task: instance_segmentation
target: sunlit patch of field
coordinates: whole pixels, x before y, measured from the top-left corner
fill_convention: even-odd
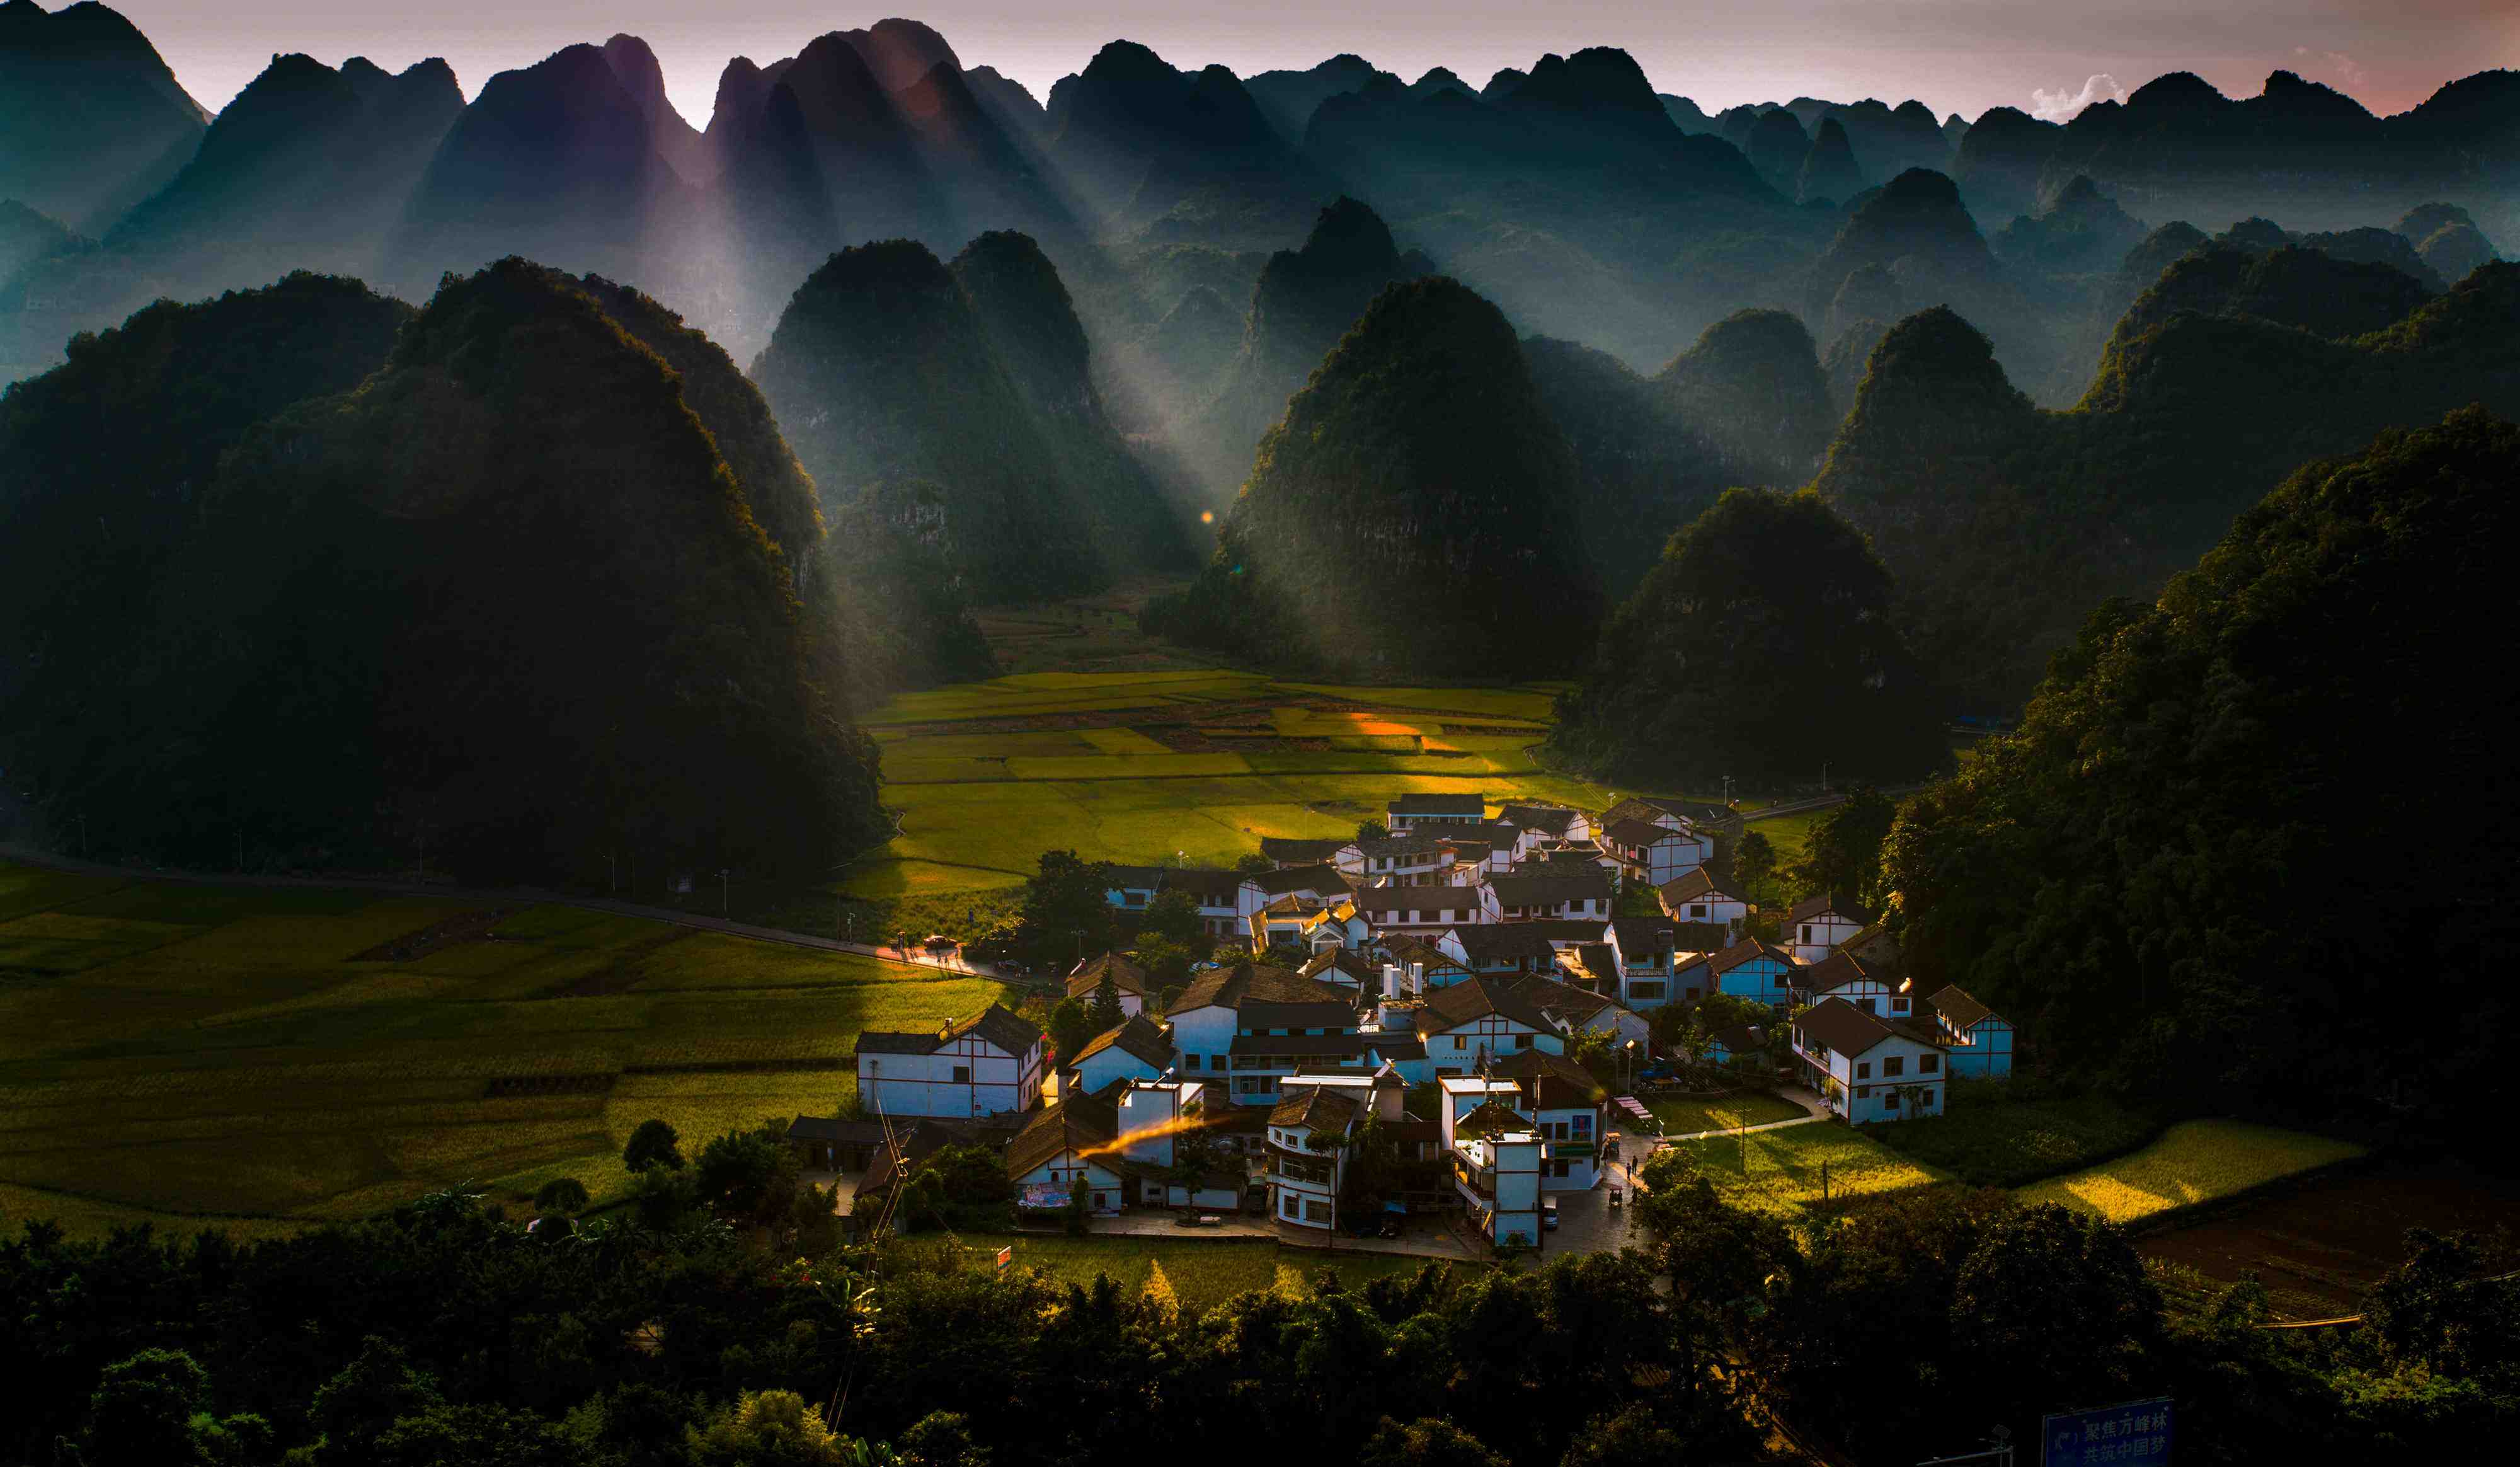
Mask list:
[[[2174,1124],[2153,1144],[2091,1169],[2032,1184],[2013,1193],[2024,1204],[2053,1203],[2123,1225],[2228,1198],[2281,1179],[2364,1155],[2365,1148],[2350,1142],[2234,1121],[2190,1121]]]

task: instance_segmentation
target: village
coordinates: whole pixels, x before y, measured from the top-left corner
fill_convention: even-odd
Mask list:
[[[1472,1257],[1613,1246],[1643,1157],[1668,1138],[1639,1095],[1663,1085],[1731,1082],[1773,1088],[1813,1122],[1858,1126],[1943,1114],[1950,1078],[2010,1076],[2012,1026],[1959,987],[1915,993],[1881,915],[1843,895],[1811,895],[1768,923],[1710,870],[1730,809],[1677,799],[1630,798],[1599,813],[1548,803],[1488,804],[1478,793],[1396,797],[1356,840],[1262,840],[1266,868],[1112,867],[1104,900],[1124,915],[1186,893],[1216,948],[1186,984],[1167,988],[1120,951],[1080,955],[1062,987],[1111,1023],[1065,1054],[1038,1025],[998,1003],[928,1032],[866,1032],[857,1043],[858,1115],[794,1120],[788,1136],[809,1165],[857,1175],[852,1215],[864,1226],[889,1226],[894,1195],[925,1160],[950,1147],[978,1147],[998,1157],[1017,1214],[1122,1232],[1188,1226],[1272,1235],[1283,1243]],[[1654,1013],[1704,1007],[1733,1021],[1678,1040]]]

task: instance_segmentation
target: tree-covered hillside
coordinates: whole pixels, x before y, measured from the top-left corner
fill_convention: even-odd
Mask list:
[[[6,398],[14,436],[71,431],[75,401],[170,425],[144,459],[97,476],[163,535],[156,573],[134,581],[83,572],[88,596],[126,593],[90,619],[75,697],[48,697],[42,678],[66,674],[59,651],[39,648],[27,696],[44,716],[14,725],[12,760],[53,826],[77,819],[92,851],[200,863],[352,865],[416,858],[475,876],[602,879],[615,855],[653,874],[701,868],[815,875],[876,834],[874,751],[815,672],[815,645],[787,554],[766,530],[673,367],[568,277],[513,259],[447,286],[384,346],[403,310],[346,284],[306,279],[200,307],[158,306]],[[45,466],[12,503],[73,491],[79,456],[56,447],[29,461]],[[744,451],[773,500],[777,452],[765,438]],[[742,436],[720,387],[698,394],[733,439]],[[295,372],[256,400],[238,400],[239,386]],[[346,343],[338,335],[363,312],[376,325]],[[783,533],[808,533],[790,501]]]
[[[2179,311],[2112,343],[2090,393],[2072,411],[2041,412],[2011,387],[1984,336],[1949,310],[1926,311],[1900,324],[1876,346],[1855,404],[1815,485],[1868,535],[1901,584],[1901,618],[1920,652],[1970,710],[1993,711],[2016,704],[2036,682],[2048,654],[2069,642],[2087,608],[2109,595],[2145,593],[2222,535],[2235,514],[2306,460],[2350,449],[2386,427],[2420,425],[2469,401],[2520,412],[2520,264],[2491,263],[2384,330],[2340,340],[2255,316]]]
[[[2520,522],[2520,429],[2465,409],[2433,428],[2386,434],[2358,456],[2305,466],[2255,506],[2153,605],[2107,603],[2052,664],[2017,733],[1988,741],[1958,774],[1907,805],[1886,847],[1885,884],[1898,894],[1902,940],[1921,992],[1955,982],[2015,1021],[2056,1070],[2160,1094],[2239,1095],[2314,1113],[2359,1108],[2381,1096],[2440,1117],[2491,1114],[2506,1099],[2515,1006],[2502,983],[2517,938],[2507,894],[2515,818],[2509,731],[2520,711],[2510,680],[2479,672],[2479,631],[2505,620],[2499,563]],[[2406,1021],[2408,983],[2454,995],[2455,1024]]]
[[[1830,774],[1850,780],[1908,778],[1933,769],[1944,758],[1939,702],[1905,648],[1891,617],[1891,578],[1862,538],[1816,494],[1733,489],[1670,541],[1659,564],[1608,620],[1584,680],[1559,700],[1552,750],[1573,765],[1613,780],[1703,789],[1727,776],[1755,783]]]
[[[1591,641],[1600,604],[1583,555],[1577,467],[1564,436],[1550,419],[1511,328],[1495,307],[1457,282],[1441,277],[1394,285],[1377,298],[1263,440],[1248,482],[1223,521],[1215,554],[1192,589],[1148,606],[1146,624],[1164,635],[1270,663],[1420,675],[1535,676],[1578,666]]]

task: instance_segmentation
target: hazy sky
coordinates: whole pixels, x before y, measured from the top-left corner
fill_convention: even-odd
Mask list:
[[[1806,94],[1837,100],[1920,98],[1942,115],[2006,104],[2057,115],[2174,69],[2194,70],[2229,94],[2254,94],[2269,71],[2284,68],[2346,90],[2379,113],[2401,112],[2454,75],[2520,64],[2520,0],[1116,0],[1065,7],[1029,0],[937,0],[894,10],[788,0],[442,0],[426,8],[340,0],[114,0],[150,35],[193,96],[215,112],[281,51],[303,51],[331,65],[360,54],[393,70],[430,55],[447,59],[470,97],[492,72],[529,64],[569,43],[626,31],[646,37],[661,59],[672,100],[695,125],[705,125],[719,70],[736,54],[763,63],[794,53],[813,35],[905,13],[939,28],[968,65],[993,65],[1042,95],[1108,39],[1136,39],[1182,68],[1221,62],[1240,72],[1310,65],[1346,50],[1410,78],[1442,64],[1478,85],[1501,66],[1527,68],[1540,54],[1606,43],[1630,50],[1658,90],[1688,95],[1708,109]]]

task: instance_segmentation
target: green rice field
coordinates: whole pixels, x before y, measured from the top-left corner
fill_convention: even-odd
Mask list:
[[[1032,673],[900,696],[866,719],[884,750],[885,802],[899,812],[902,832],[879,857],[861,862],[842,884],[846,894],[871,900],[1010,887],[1031,871],[1042,849],[1070,848],[1093,860],[1223,866],[1257,849],[1261,837],[1347,835],[1399,793],[1482,791],[1493,802],[1529,798],[1602,806],[1611,792],[1543,770],[1526,752],[1544,738],[1555,683],[1490,689],[1391,688],[1283,682],[1227,669]]]
[[[472,904],[323,889],[260,890],[139,882],[0,865],[0,1209],[13,1218],[51,1215],[85,1232],[140,1220],[174,1227],[250,1218],[258,1228],[362,1216],[454,1182],[519,1199],[555,1175],[576,1175],[599,1200],[622,1190],[618,1150],[640,1121],[661,1116],[694,1141],[770,1117],[831,1112],[853,1097],[853,1074],[837,1067],[866,1028],[924,1028],[972,1011],[1004,992],[996,983],[563,906],[531,906],[484,922]],[[444,925],[463,935],[411,955],[378,951]]]
[[[2188,1121],[2172,1125],[2152,1144],[2098,1166],[2021,1188],[2013,1194],[2025,1204],[2054,1203],[2122,1224],[2146,1221],[2182,1210],[2218,1202],[2281,1179],[2360,1157],[2365,1149],[2354,1143],[2235,1121]]]
[[[1834,1123],[1822,1122],[1780,1129],[1683,1143],[1721,1197],[1734,1206],[1790,1219],[1820,1206],[1825,1197],[1830,1204],[1932,1185],[1950,1180],[1948,1172],[1907,1159],[1858,1130]]]

